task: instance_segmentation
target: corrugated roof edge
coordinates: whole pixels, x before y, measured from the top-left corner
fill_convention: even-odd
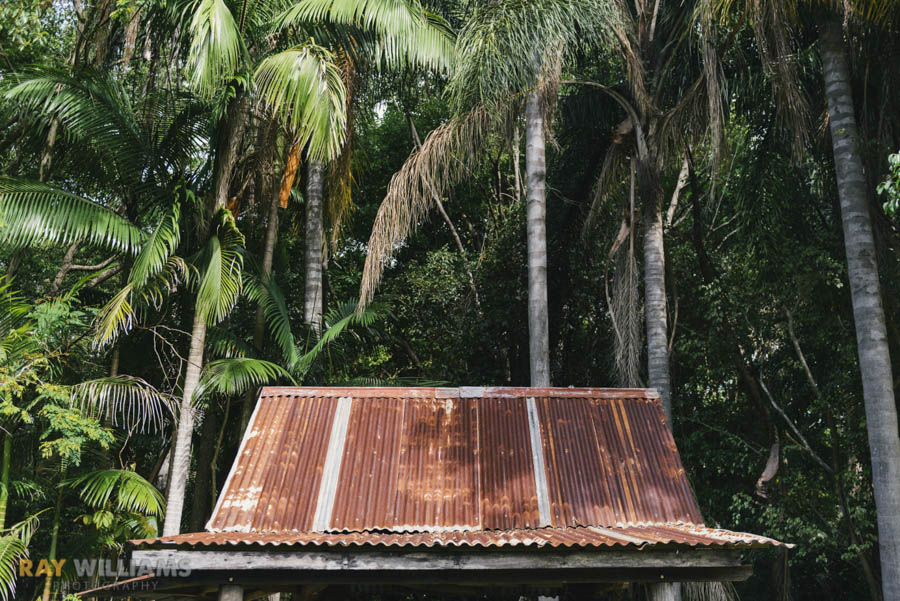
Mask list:
[[[469,398],[492,397],[559,397],[628,398],[658,399],[660,394],[654,389],[630,388],[585,388],[545,387],[541,388],[517,387],[468,386],[455,388],[450,387],[288,387],[263,387],[260,393],[260,398],[279,396],[318,397],[332,397],[351,396],[356,398],[375,397],[420,398]]]
[[[648,547],[710,547],[744,549],[776,547],[793,548],[792,544],[753,534],[701,527],[658,524],[653,526],[614,528],[585,527],[532,529],[480,532],[463,531],[436,533],[388,533],[376,532],[354,533],[269,533],[203,532],[128,541],[129,546],[146,548],[179,546],[208,548],[244,546],[259,547],[351,547],[500,548],[504,547],[559,548],[587,548],[624,547],[638,550]]]

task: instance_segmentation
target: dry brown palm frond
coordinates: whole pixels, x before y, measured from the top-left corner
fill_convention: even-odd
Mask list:
[[[420,149],[415,150],[389,183],[387,193],[378,211],[369,240],[360,293],[359,309],[370,302],[387,262],[399,246],[435,205],[434,198],[443,196],[462,174],[475,165],[490,134],[507,120],[499,107],[493,111],[482,105],[439,126],[427,136]]]
[[[627,164],[624,150],[619,143],[611,143],[605,154],[603,163],[592,190],[592,198],[591,205],[582,230],[583,239],[588,239],[596,224],[601,211],[606,202],[616,189],[620,189],[627,178]]]
[[[631,223],[628,243],[621,245],[617,253],[612,290],[609,308],[615,324],[614,349],[616,376],[618,385],[624,387],[640,387],[640,360],[642,348],[642,320],[639,285],[640,279],[634,252],[634,231]]]
[[[800,84],[797,61],[797,49],[792,45],[791,16],[796,7],[781,0],[753,0],[750,4],[750,19],[754,32],[761,61],[770,78],[780,126],[793,133],[792,148],[795,157],[799,157],[806,145],[809,128],[809,104]]]
[[[670,156],[676,156],[681,153],[684,136],[693,137],[704,134],[708,125],[701,116],[705,115],[709,107],[709,102],[706,96],[707,92],[706,78],[705,74],[697,78],[683,94],[677,104],[665,113],[660,120],[656,134],[658,138],[659,160],[665,163]]]
[[[608,289],[606,273],[604,271],[604,286],[614,333],[614,353],[616,377],[619,385],[625,387],[640,387],[640,360],[642,348],[642,317],[639,286],[640,279],[635,256],[635,197],[636,163],[633,157],[628,165],[629,193],[624,203],[624,212],[622,222],[608,255],[608,260],[615,258],[615,265],[612,296]]]
[[[706,87],[708,104],[707,108],[708,126],[708,132],[710,140],[710,162],[714,173],[721,159],[725,143],[726,113],[723,100],[726,96],[725,81],[715,43],[714,26],[710,11],[704,10],[701,18],[702,36],[701,42],[703,71]],[[705,0],[707,4],[711,1]]]

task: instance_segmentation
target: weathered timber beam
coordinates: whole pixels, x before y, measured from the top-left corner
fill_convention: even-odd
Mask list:
[[[235,571],[282,570],[293,571],[304,570],[349,572],[364,571],[452,571],[487,572],[499,570],[556,570],[618,568],[685,568],[736,567],[740,565],[740,552],[732,550],[702,549],[660,551],[656,550],[624,551],[531,553],[496,552],[482,553],[438,552],[399,552],[347,550],[325,552],[319,551],[267,551],[157,549],[132,551],[132,562],[148,565],[166,564],[186,567],[192,571],[228,570]]]
[[[185,578],[168,578],[151,581],[139,589],[124,589],[107,588],[87,593],[84,597],[126,597],[160,599],[174,595],[186,597],[192,594],[199,598],[214,599],[218,584],[228,582],[239,583],[246,591],[285,592],[300,593],[304,587],[326,584],[354,585],[359,584],[374,584],[403,586],[418,585],[432,588],[442,585],[484,590],[533,586],[542,588],[581,583],[643,583],[676,582],[744,581],[753,573],[750,565],[743,566],[702,568],[627,568],[607,568],[587,570],[555,571],[499,571],[495,573],[474,575],[455,572],[324,572],[247,572],[239,575],[232,572],[197,572]]]

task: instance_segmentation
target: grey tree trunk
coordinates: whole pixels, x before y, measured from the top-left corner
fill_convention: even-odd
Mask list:
[[[203,362],[203,355],[207,325],[199,309],[195,311],[188,361],[183,386],[183,395],[180,405],[167,497],[165,518],[162,536],[172,536],[180,533],[185,496],[186,485],[189,475],[192,437],[195,418],[192,400],[200,379]]]
[[[323,239],[324,233],[323,210],[324,186],[324,166],[319,161],[308,161],[306,193],[305,286],[304,321],[317,329],[322,327],[323,299]]]
[[[271,276],[275,247],[277,240],[279,218],[278,214],[279,200],[279,190],[276,189],[271,195],[270,205],[267,217],[267,224],[262,257],[260,276],[265,283]],[[261,352],[264,346],[266,325],[264,308],[261,303],[256,309],[253,337],[254,348]],[[248,391],[242,404],[241,425],[241,432],[245,429],[248,423],[256,397],[256,389]]]
[[[526,123],[526,177],[528,280],[528,309],[530,376],[531,385],[537,387],[550,387],[549,340],[549,321],[547,279],[546,204],[546,178],[544,112],[543,102],[538,92],[532,91],[527,98],[525,115]]]
[[[665,582],[663,583],[655,583],[647,585],[646,589],[648,601],[678,601],[681,597],[681,584],[673,582]]]
[[[820,47],[829,116],[855,326],[872,467],[874,493],[877,513],[883,596],[886,601],[900,601],[900,439],[884,313],[882,304],[873,233],[866,195],[866,184],[861,156],[858,146],[858,136],[847,56],[841,24],[829,21],[821,30]]]
[[[186,485],[190,470],[192,437],[195,418],[194,413],[193,398],[201,376],[207,324],[199,307],[195,307],[188,359],[183,385],[175,441],[172,453],[172,461],[166,505],[167,509],[163,529],[163,536],[179,534],[184,506]],[[247,95],[239,93],[229,104],[216,149],[215,182],[213,194],[208,203],[210,214],[227,205],[229,188],[246,122],[244,109],[247,103]]]
[[[667,317],[667,307],[665,281],[665,261],[661,207],[661,198],[662,192],[659,183],[655,157],[647,156],[639,160],[638,173],[644,225],[643,234],[645,300],[645,316],[647,343],[649,385],[658,391],[667,417],[671,424],[671,386],[668,360]]]

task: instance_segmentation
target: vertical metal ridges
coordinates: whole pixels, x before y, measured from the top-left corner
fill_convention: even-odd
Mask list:
[[[543,448],[536,402],[534,397],[527,397],[526,402],[532,455],[534,467],[534,474],[539,514],[539,521],[541,526],[551,526],[549,495],[549,489],[545,467]]]
[[[327,452],[323,468],[322,480],[320,485],[312,527],[313,531],[322,532],[328,530],[335,501],[335,495],[338,482],[352,403],[352,397],[340,397],[332,425]]]

